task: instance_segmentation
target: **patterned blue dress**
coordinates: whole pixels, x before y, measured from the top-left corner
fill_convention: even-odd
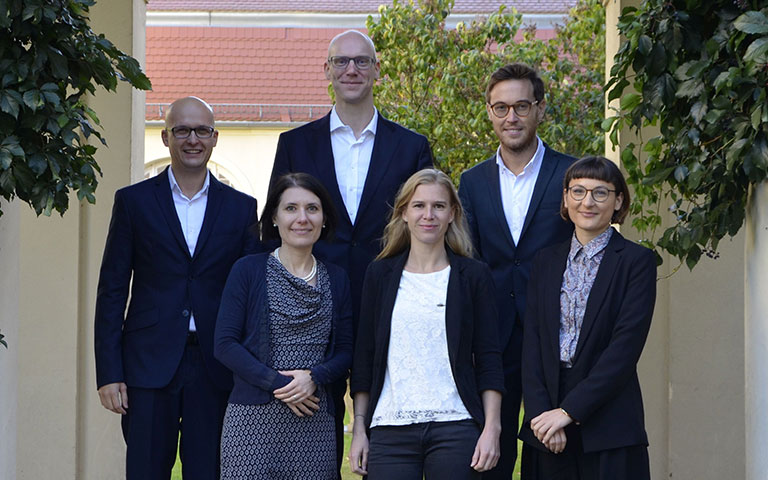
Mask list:
[[[333,418],[328,409],[328,398],[323,388],[318,388],[314,394],[320,398],[320,409],[311,416],[298,417],[281,401],[273,398],[270,402],[260,405],[229,404],[224,419],[221,447],[221,480],[330,480],[336,478],[336,447]],[[332,299],[329,276],[323,264],[318,261],[316,286],[312,286],[289,273],[278,260],[271,256],[267,260],[266,274],[269,311],[271,356],[270,366],[276,370],[309,369],[322,362],[330,339],[332,324]]]

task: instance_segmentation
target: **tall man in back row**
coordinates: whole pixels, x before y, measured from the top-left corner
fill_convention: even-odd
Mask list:
[[[173,102],[167,111],[162,139],[170,151],[171,165],[154,178],[117,190],[101,267],[95,311],[95,354],[98,392],[103,407],[122,416],[123,434],[127,445],[126,476],[127,480],[169,480],[179,444],[184,480],[208,480],[219,478],[219,451],[222,423],[233,375],[213,357],[213,335],[222,291],[232,264],[243,255],[257,251],[260,247],[250,228],[257,220],[257,200],[219,182],[206,168],[218,138],[212,107],[197,97],[186,97]]]
[[[270,185],[281,175],[291,172],[306,172],[320,179],[331,195],[340,220],[333,240],[316,242],[314,252],[320,259],[342,266],[350,277],[356,331],[363,280],[367,266],[380,251],[380,242],[396,192],[404,181],[418,170],[432,167],[432,154],[426,138],[384,118],[374,106],[372,88],[379,75],[380,66],[372,40],[361,32],[349,30],[331,39],[324,67],[325,77],[331,82],[336,101],[331,113],[320,119],[280,135]],[[337,432],[337,459],[340,467],[343,451],[343,421],[346,380],[334,387],[335,416]]]
[[[572,233],[572,226],[560,217],[564,172],[575,159],[550,149],[536,134],[537,127],[544,117],[546,102],[543,82],[536,72],[527,65],[516,63],[500,68],[491,75],[486,90],[486,111],[501,145],[493,156],[463,173],[460,182],[459,195],[470,226],[477,257],[490,266],[495,283],[499,315],[500,337],[503,353],[506,392],[502,405],[501,456],[497,467],[483,475],[484,479],[511,480],[517,455],[518,418],[522,392],[521,375],[522,326],[531,261],[540,248],[569,239]]]

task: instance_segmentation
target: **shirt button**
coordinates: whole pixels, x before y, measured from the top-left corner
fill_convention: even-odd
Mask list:
[[[190,311],[188,309],[184,309],[182,312],[182,316],[185,317],[189,317],[190,315]]]
[[[512,292],[510,293],[510,297],[514,299],[515,298],[515,294],[516,293]]]
[[[518,259],[517,258],[514,262],[515,267],[516,266],[520,266],[521,265],[521,261]]]

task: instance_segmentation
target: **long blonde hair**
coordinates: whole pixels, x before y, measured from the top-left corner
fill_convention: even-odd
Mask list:
[[[444,172],[434,169],[423,169],[413,174],[400,188],[396,196],[390,220],[385,228],[382,240],[383,246],[381,253],[375,258],[377,260],[394,256],[404,251],[410,247],[410,232],[407,225],[402,216],[406,209],[418,186],[426,184],[435,184],[443,186],[449,194],[450,200],[450,206],[454,215],[454,219],[449,225],[445,235],[445,243],[456,254],[467,257],[472,256],[473,249],[464,212],[456,190],[450,178]]]

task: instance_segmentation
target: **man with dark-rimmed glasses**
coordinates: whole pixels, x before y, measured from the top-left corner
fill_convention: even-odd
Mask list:
[[[314,252],[318,258],[342,266],[350,276],[355,330],[359,311],[363,280],[367,266],[380,251],[380,242],[397,190],[403,182],[418,170],[432,167],[431,149],[425,137],[386,119],[375,109],[372,88],[379,75],[380,66],[372,40],[360,31],[348,30],[331,39],[323,68],[326,78],[330,81],[335,95],[335,106],[325,117],[280,135],[271,178],[270,186],[283,174],[291,172],[306,172],[318,178],[331,194],[339,219],[334,239],[330,241],[319,240],[315,245]],[[343,424],[344,408],[343,397],[346,381],[333,387],[337,436],[337,458],[340,466],[343,450]]]
[[[482,476],[486,479],[511,479],[517,456],[518,419],[522,393],[521,380],[522,321],[525,309],[526,291],[532,258],[541,248],[570,238],[573,227],[559,216],[564,171],[575,159],[550,149],[536,134],[539,123],[543,121],[546,107],[544,83],[535,70],[525,64],[513,63],[500,68],[491,75],[486,90],[486,110],[500,143],[495,154],[462,174],[459,193],[470,226],[477,257],[489,265],[494,278],[498,305],[500,338],[503,354],[506,390],[502,405],[501,456],[497,467]]]
[[[184,479],[219,479],[219,456],[222,422],[232,384],[232,373],[213,358],[213,334],[223,287],[233,263],[242,256],[258,250],[258,242],[249,229],[257,221],[257,200],[219,182],[206,168],[218,139],[212,107],[197,97],[186,97],[173,102],[167,111],[162,140],[169,149],[171,165],[155,177],[117,191],[103,257],[97,293],[94,336],[98,393],[103,407],[122,416],[122,429],[127,446],[126,475],[127,480],[169,479],[179,445]]]

